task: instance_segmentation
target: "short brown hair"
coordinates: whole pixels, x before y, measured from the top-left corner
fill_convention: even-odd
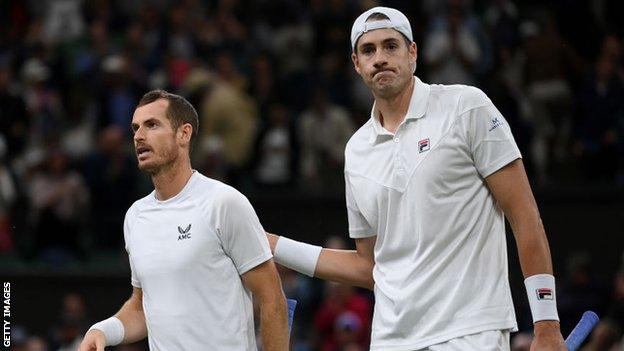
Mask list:
[[[384,20],[389,20],[388,16],[382,13],[378,12],[373,12],[375,13],[370,14],[365,21],[366,22],[372,22]],[[408,48],[411,44],[413,42],[402,33],[399,32],[404,39],[405,43]],[[353,50],[354,53],[357,54],[357,42],[359,41],[359,37],[358,39],[354,45]]]
[[[164,90],[152,90],[143,95],[136,108],[152,103],[160,99],[166,99],[169,103],[165,112],[166,117],[170,122],[174,130],[175,130],[182,125],[187,123],[192,126],[192,133],[189,148],[189,153],[198,134],[199,120],[198,115],[196,110],[189,101],[182,96],[170,93]]]

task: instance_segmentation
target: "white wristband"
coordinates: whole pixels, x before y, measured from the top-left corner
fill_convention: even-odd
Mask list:
[[[313,278],[316,266],[322,247],[308,244],[292,240],[284,237],[280,237],[277,242],[275,249],[274,256],[275,261],[282,265],[311,277]]]
[[[557,312],[555,286],[555,277],[549,274],[536,274],[525,279],[525,285],[533,319],[533,323],[544,320],[554,320],[559,321],[558,313]]]
[[[125,333],[124,327],[122,322],[118,318],[113,316],[107,319],[94,324],[88,330],[96,329],[101,331],[105,336],[106,346],[114,346],[119,344],[123,341]]]

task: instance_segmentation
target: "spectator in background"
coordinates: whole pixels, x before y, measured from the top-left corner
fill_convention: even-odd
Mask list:
[[[582,351],[620,351],[619,342],[622,334],[621,327],[613,321],[609,319],[603,319],[598,324],[592,333],[587,344],[580,349]]]
[[[314,94],[309,108],[303,112],[300,118],[298,127],[301,144],[301,171],[305,184],[312,188],[325,187],[329,189],[336,189],[343,186],[343,177],[341,172],[344,162],[344,147],[355,129],[347,110],[330,102],[324,88],[317,88]]]
[[[617,174],[619,164],[622,159],[621,153],[622,136],[618,132],[619,124],[624,118],[624,104],[624,83],[617,73],[617,63],[607,56],[600,56],[592,72],[583,85],[579,95],[580,118],[577,131],[578,139],[575,146],[575,150],[581,161],[582,172],[586,181],[598,180],[614,182]]]
[[[36,336],[31,336],[26,340],[23,351],[49,351],[49,347],[47,342],[42,337],[38,336],[34,335]]]
[[[256,154],[252,159],[256,182],[261,186],[280,187],[286,187],[290,185],[295,178],[297,171],[297,161],[298,151],[297,138],[294,126],[291,119],[290,111],[282,104],[276,102],[270,105],[267,120],[260,130],[255,145],[254,150]]]
[[[67,317],[63,317],[58,323],[57,336],[56,334],[58,344],[58,348],[56,348],[56,351],[73,351],[78,350],[83,335],[86,329],[82,329],[82,326],[76,320]]]
[[[83,19],[81,15],[82,9],[82,0],[64,0],[62,1],[50,1],[44,2],[45,9],[43,27],[43,33],[47,42],[57,42],[69,40],[81,35],[85,27]]]
[[[366,347],[361,344],[363,326],[361,318],[356,313],[349,311],[343,311],[336,319],[334,327],[334,332],[336,336],[336,344],[335,351],[356,350],[364,351]]]
[[[33,212],[36,252],[42,260],[56,264],[64,264],[75,258],[84,259],[85,252],[82,246],[84,232],[81,231],[88,212],[89,192],[81,175],[70,168],[68,159],[62,151],[52,149],[42,169],[34,175],[28,186],[28,192]]]
[[[192,75],[203,75],[205,88],[201,103],[200,123],[201,127],[199,144],[203,144],[205,139],[212,138],[218,140],[223,146],[222,150],[228,173],[229,182],[235,184],[239,182],[239,175],[246,165],[250,158],[258,124],[257,106],[254,100],[243,91],[237,89],[229,83],[219,79],[208,73],[191,72]]]
[[[144,89],[131,81],[128,69],[128,63],[125,57],[118,55],[112,55],[105,58],[102,63],[101,68],[103,75],[103,85],[99,93],[98,106],[99,106],[98,123],[98,127],[106,127],[110,125],[116,126],[122,130],[126,131],[126,135],[129,135],[130,131],[127,127],[130,123],[136,102]]]
[[[57,137],[61,131],[64,115],[63,107],[57,90],[49,86],[47,82],[51,75],[50,69],[44,62],[36,58],[31,58],[22,66],[22,80],[24,87],[22,92],[27,109],[31,115],[31,129],[29,135],[29,146],[35,148],[39,148],[43,146],[44,142],[51,138]]]
[[[530,102],[531,110],[528,117],[532,120],[534,135],[532,141],[531,151],[538,183],[543,184],[548,182],[554,156],[560,164],[570,155],[567,151],[571,129],[572,90],[567,79],[569,73],[574,72],[576,61],[575,54],[565,40],[559,35],[554,17],[547,14],[539,26],[533,23],[525,23],[523,49],[525,56],[524,70],[526,93]]]
[[[266,117],[269,113],[268,108],[271,103],[278,100],[278,96],[280,96],[279,84],[276,78],[276,73],[274,68],[275,64],[271,57],[267,54],[258,54],[252,61],[252,68],[251,79],[249,89],[249,94],[254,97],[258,105],[259,114]]]
[[[12,173],[6,162],[7,148],[4,136],[0,133],[0,254],[12,251],[13,247],[13,236],[11,228],[11,213],[12,207],[16,200],[17,196],[17,190]]]
[[[186,76],[190,72],[192,65],[192,60],[195,54],[195,46],[191,33],[193,21],[188,19],[188,7],[174,5],[169,7],[168,16],[168,28],[163,32],[166,55],[165,59],[166,63],[166,68],[169,86],[174,89],[178,89],[182,84]]]
[[[365,348],[369,345],[370,329],[372,305],[369,299],[357,293],[354,287],[332,282],[326,282],[324,298],[320,306],[315,315],[314,324],[321,341],[320,351],[339,351],[340,347],[349,343],[349,341],[356,341],[361,346]]]
[[[111,125],[100,131],[97,149],[85,158],[83,170],[85,180],[91,194],[91,201],[92,211],[96,214],[91,221],[98,247],[102,249],[115,249],[120,248],[122,236],[117,234],[121,231],[119,224],[124,221],[125,209],[129,207],[137,196],[137,181],[136,162],[128,150],[124,130],[115,125]]]
[[[458,84],[475,85],[477,81],[477,72],[479,61],[484,58],[479,43],[479,39],[469,26],[465,11],[461,5],[461,1],[449,1],[449,5],[444,18],[426,35],[423,56],[424,63],[429,66],[428,80],[432,83],[443,84]]]
[[[567,267],[565,279],[558,285],[558,305],[562,331],[571,331],[585,310],[591,310],[596,311],[599,313],[605,309],[606,294],[603,287],[598,284],[590,270],[591,264],[591,260],[589,254],[582,252],[570,254],[567,263]]]
[[[57,324],[52,332],[56,351],[74,351],[78,349],[82,336],[86,331],[89,326],[89,322],[86,311],[86,307],[84,299],[82,295],[75,293],[67,293],[62,300],[62,307]]]
[[[221,51],[216,54],[215,65],[215,71],[218,78],[220,80],[228,83],[237,90],[243,92],[247,92],[249,83],[246,77],[240,72],[234,57],[233,54],[227,51]]]
[[[13,74],[10,57],[6,54],[0,56],[0,134],[4,135],[6,146],[6,161],[10,162],[15,158],[23,153],[27,144],[30,125],[30,116],[24,101],[15,88],[13,78]]]

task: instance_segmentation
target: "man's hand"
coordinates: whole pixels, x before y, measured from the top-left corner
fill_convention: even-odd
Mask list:
[[[106,342],[104,333],[96,329],[92,329],[86,333],[79,347],[78,351],[104,351],[105,346]]]
[[[540,321],[534,324],[534,331],[535,337],[531,345],[531,351],[568,351],[560,331],[560,323],[557,321]]]
[[[276,247],[279,236],[274,234],[270,233],[267,232],[266,234],[270,245],[270,247],[272,254],[275,254],[275,247]]]

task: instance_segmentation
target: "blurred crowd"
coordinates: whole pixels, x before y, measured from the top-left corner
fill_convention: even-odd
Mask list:
[[[57,262],[85,258],[85,248],[117,248],[120,244],[119,228],[125,211],[134,200],[150,191],[149,180],[137,172],[129,125],[138,99],[149,89],[162,88],[187,96],[200,113],[200,135],[193,153],[194,167],[213,178],[224,180],[248,194],[256,191],[318,193],[341,193],[343,185],[343,150],[350,135],[369,118],[373,97],[352,68],[349,44],[350,25],[359,12],[378,3],[399,7],[410,17],[419,51],[417,74],[428,83],[479,85],[488,94],[511,124],[532,180],[540,187],[562,184],[624,186],[624,80],[622,24],[614,15],[624,9],[620,1],[561,1],[516,3],[509,0],[377,1],[324,0],[176,1],[51,0],[47,1],[4,1],[0,8],[0,252],[19,252],[19,256]]]
[[[210,177],[226,181],[247,194],[260,193],[340,194],[343,186],[343,150],[350,135],[369,118],[373,98],[351,66],[349,38],[352,21],[363,10],[379,4],[400,8],[410,18],[419,54],[416,74],[427,83],[475,85],[483,89],[510,123],[531,179],[538,188],[558,185],[624,187],[624,24],[621,20],[624,3],[617,0],[562,0],[540,1],[482,0],[363,1],[349,0],[179,0],[58,0],[38,1],[0,1],[0,257],[59,265],[86,260],[89,252],[123,248],[120,232],[124,214],[132,202],[152,190],[149,180],[138,172],[129,127],[135,105],[146,91],[160,87],[189,98],[200,114],[200,135],[192,153],[194,167]],[[317,335],[332,335],[316,346],[323,350],[360,350],[355,345],[365,345],[370,319],[370,296],[342,286],[328,286],[310,290],[300,276],[283,271],[285,287],[315,308],[302,330],[316,330]],[[619,301],[618,318],[600,331],[619,340],[623,325],[624,275],[622,271],[616,280],[615,298],[600,301]],[[316,296],[304,296],[309,291],[317,291]]]

